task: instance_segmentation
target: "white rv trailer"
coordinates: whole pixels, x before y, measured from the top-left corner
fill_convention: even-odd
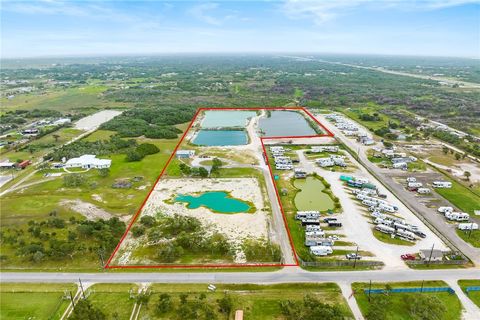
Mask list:
[[[437,188],[450,188],[452,187],[452,183],[448,181],[435,181],[432,183],[432,187]]]
[[[325,256],[333,253],[333,249],[331,247],[327,246],[312,246],[310,247],[310,251],[313,255],[320,256]]]
[[[428,188],[420,188],[416,191],[420,194],[430,194],[431,192],[432,191]]]
[[[376,226],[375,229],[381,232],[389,234],[393,234],[395,231],[395,229],[391,227],[381,224],[380,224]]]
[[[424,185],[420,182],[409,182],[407,185],[408,188],[419,188],[423,186]]]
[[[476,223],[459,223],[458,225],[458,229],[461,230],[478,230],[479,228],[478,224]]]
[[[436,210],[440,213],[453,212],[453,208],[448,206],[444,206],[446,207],[440,207]]]
[[[396,234],[401,237],[404,238],[411,240],[415,240],[415,236],[412,232],[405,230],[400,229],[396,231]]]
[[[416,178],[414,177],[407,177],[406,181],[409,183],[416,182]]]

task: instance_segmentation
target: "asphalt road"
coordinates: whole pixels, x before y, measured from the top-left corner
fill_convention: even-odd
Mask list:
[[[475,248],[461,239],[456,233],[455,227],[445,224],[443,219],[437,213],[421,204],[413,193],[409,192],[401,185],[396,182],[391,175],[386,174],[378,167],[369,161],[366,154],[360,150],[358,153],[360,160],[359,162],[371,172],[373,176],[384,183],[385,186],[393,193],[413,212],[420,218],[428,221],[433,227],[453,244],[457,248],[471,260],[477,267],[480,266],[480,248]],[[322,123],[331,131],[335,134],[335,136],[353,150],[359,149],[359,146],[351,140],[346,138],[341,131],[329,122],[322,116],[317,116]]]
[[[480,270],[471,268],[467,269],[417,270],[404,270],[386,271],[382,270],[364,271],[307,272],[298,267],[286,267],[279,271],[273,272],[236,272],[182,273],[136,273],[132,272],[78,273],[22,272],[15,273],[5,272],[0,274],[0,282],[5,283],[10,282],[43,283],[75,283],[81,278],[82,282],[101,283],[248,283],[269,284],[280,283],[309,282],[369,282],[397,282],[410,281],[433,280],[456,281],[460,279],[480,279]]]

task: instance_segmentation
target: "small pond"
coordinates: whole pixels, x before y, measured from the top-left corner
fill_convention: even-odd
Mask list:
[[[334,210],[334,203],[328,194],[321,191],[325,189],[324,184],[318,179],[314,177],[308,177],[305,179],[296,179],[294,182],[294,186],[299,189],[301,189],[296,195],[294,201],[295,205],[299,211],[307,211],[312,210],[321,211]]]
[[[264,135],[268,137],[287,136],[302,136],[315,135],[316,133],[314,129],[310,125],[303,115],[298,112],[290,111],[270,111],[270,117],[264,117],[260,118],[259,122],[259,126]]]
[[[202,206],[207,208],[215,212],[222,213],[234,213],[247,212],[250,208],[249,204],[241,200],[234,198],[230,197],[229,193],[218,191],[212,192],[206,192],[198,196],[186,195],[178,195],[175,199],[176,202],[184,202],[188,203],[187,208],[192,209],[198,208]]]
[[[206,111],[205,116],[201,123],[201,128],[208,128],[231,127],[246,127],[248,119],[256,115],[256,112],[252,111]]]
[[[227,146],[244,145],[248,143],[248,139],[246,131],[240,130],[200,130],[197,134],[192,143],[196,145],[209,146]]]

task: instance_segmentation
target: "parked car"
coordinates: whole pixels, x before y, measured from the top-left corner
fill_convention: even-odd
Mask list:
[[[362,257],[359,255],[355,253],[348,253],[347,255],[346,253],[346,258],[349,260],[360,260]]]
[[[404,260],[416,260],[416,256],[413,254],[403,254],[402,256],[401,254],[401,259]]]

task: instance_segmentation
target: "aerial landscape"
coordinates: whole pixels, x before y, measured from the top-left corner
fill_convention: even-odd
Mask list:
[[[314,319],[421,320],[480,319],[480,19],[480,1],[440,1],[227,1],[207,2],[185,1],[53,1],[2,1],[0,95],[0,319],[236,319]]]

